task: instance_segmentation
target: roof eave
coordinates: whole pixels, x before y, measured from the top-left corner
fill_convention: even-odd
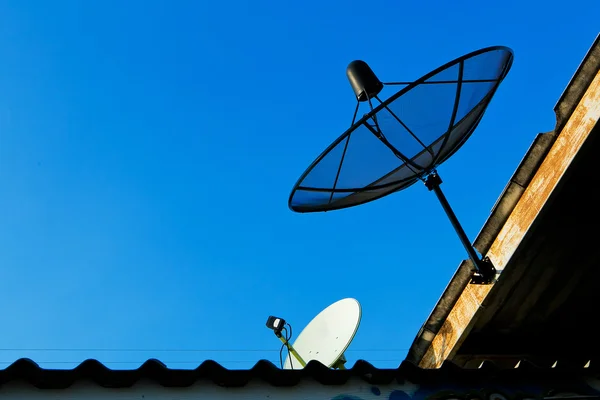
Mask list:
[[[509,218],[555,141],[557,136],[556,132],[561,132],[567,122],[589,87],[600,69],[600,33],[589,50],[561,96],[554,109],[556,116],[555,130],[537,136],[493,207],[489,216],[474,242],[475,248],[482,254],[486,254]],[[471,275],[472,263],[468,260],[463,260],[428,318],[419,331],[410,348],[406,360],[420,364],[436,336],[469,283]]]

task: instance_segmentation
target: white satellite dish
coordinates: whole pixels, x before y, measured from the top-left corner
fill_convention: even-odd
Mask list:
[[[310,360],[316,360],[328,367],[333,368],[345,369],[344,364],[346,360],[344,354],[357,332],[361,318],[361,307],[358,301],[352,298],[345,298],[332,304],[319,313],[304,329],[292,345],[279,335],[278,336],[288,348],[290,352],[283,365],[283,369],[302,369]],[[266,324],[277,332],[277,321],[285,321],[275,317],[268,319],[275,324]]]

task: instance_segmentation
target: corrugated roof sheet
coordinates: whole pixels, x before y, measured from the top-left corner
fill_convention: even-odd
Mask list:
[[[40,389],[65,389],[79,381],[90,381],[102,387],[111,388],[125,388],[133,386],[138,381],[153,381],[165,387],[188,387],[199,381],[208,381],[220,386],[231,387],[242,387],[252,381],[261,381],[273,386],[295,386],[307,378],[324,385],[343,385],[353,378],[359,378],[369,383],[382,385],[396,382],[401,383],[407,380],[413,383],[456,382],[482,382],[492,378],[501,379],[517,379],[539,377],[550,379],[554,376],[564,378],[571,373],[578,377],[583,373],[595,373],[595,363],[591,360],[588,366],[563,366],[559,364],[554,368],[540,368],[531,363],[522,360],[516,368],[502,369],[490,362],[484,362],[478,369],[464,369],[446,361],[440,369],[421,369],[412,363],[405,361],[396,369],[378,369],[366,361],[358,360],[352,368],[345,370],[333,370],[316,361],[309,362],[306,368],[298,370],[283,370],[266,360],[259,361],[249,370],[229,370],[214,361],[205,361],[194,370],[170,369],[159,360],[151,359],[135,370],[111,370],[97,360],[86,360],[73,369],[64,370],[44,369],[30,359],[19,359],[5,369],[0,370],[0,386],[14,382],[26,382]]]

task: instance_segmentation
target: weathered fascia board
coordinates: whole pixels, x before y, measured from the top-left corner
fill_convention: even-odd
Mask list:
[[[538,134],[497,201],[493,207],[489,217],[477,236],[473,244],[476,249],[482,254],[486,254],[500,231],[506,222],[517,203],[543,160],[554,142],[555,138],[554,131]]]
[[[475,248],[482,254],[486,254],[534,175],[540,163],[541,163],[554,142],[555,138],[554,131],[546,133],[539,134],[535,139],[494,206],[488,219],[480,231],[473,244]],[[406,359],[414,363],[418,363],[426,352],[435,336],[441,328],[452,308],[471,279],[472,275],[473,265],[471,261],[467,259],[461,262],[455,273],[426,321],[420,329],[413,342],[407,355]]]
[[[583,59],[580,65],[563,93],[560,97],[554,109],[556,117],[556,130],[560,130],[566,122],[592,80],[598,70],[600,70],[600,34],[598,34],[589,50]]]
[[[600,382],[593,373],[572,375],[557,371],[544,377],[534,376],[529,380],[515,380],[498,378],[494,379],[454,379],[448,377],[448,383],[434,383],[414,384],[407,381],[385,385],[371,385],[361,379],[350,380],[345,385],[322,385],[310,381],[289,387],[277,387],[256,382],[237,388],[227,388],[208,383],[198,383],[188,387],[178,388],[170,388],[147,382],[140,382],[130,388],[104,388],[89,382],[80,382],[66,389],[38,389],[26,383],[12,383],[0,387],[0,399],[37,400],[112,400],[138,399],[149,400],[249,400],[255,399],[268,400],[422,400],[433,398],[440,400],[446,400],[467,398],[475,400],[520,400],[524,398],[536,399],[567,393],[571,396],[600,396]]]
[[[497,236],[494,240],[487,254],[500,274],[509,264],[513,254],[536,219],[540,211],[566,171],[590,133],[600,118],[600,71],[595,76],[542,162],[537,171]],[[424,355],[419,362],[421,368],[438,368],[444,360],[451,358],[469,333],[476,320],[477,314],[490,291],[494,285],[475,285],[469,284],[463,291]]]

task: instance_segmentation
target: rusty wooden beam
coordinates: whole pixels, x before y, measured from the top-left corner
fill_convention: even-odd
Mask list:
[[[579,151],[600,117],[600,72],[598,72],[568,119],[545,158],[489,249],[487,255],[495,265],[500,275],[505,268],[510,268],[512,256],[518,248],[525,235],[535,222],[537,217]],[[419,362],[419,366],[426,368],[439,368],[443,361],[452,358],[472,328],[483,303],[494,285],[475,285],[469,284],[463,291],[439,331],[432,340],[431,344]]]

